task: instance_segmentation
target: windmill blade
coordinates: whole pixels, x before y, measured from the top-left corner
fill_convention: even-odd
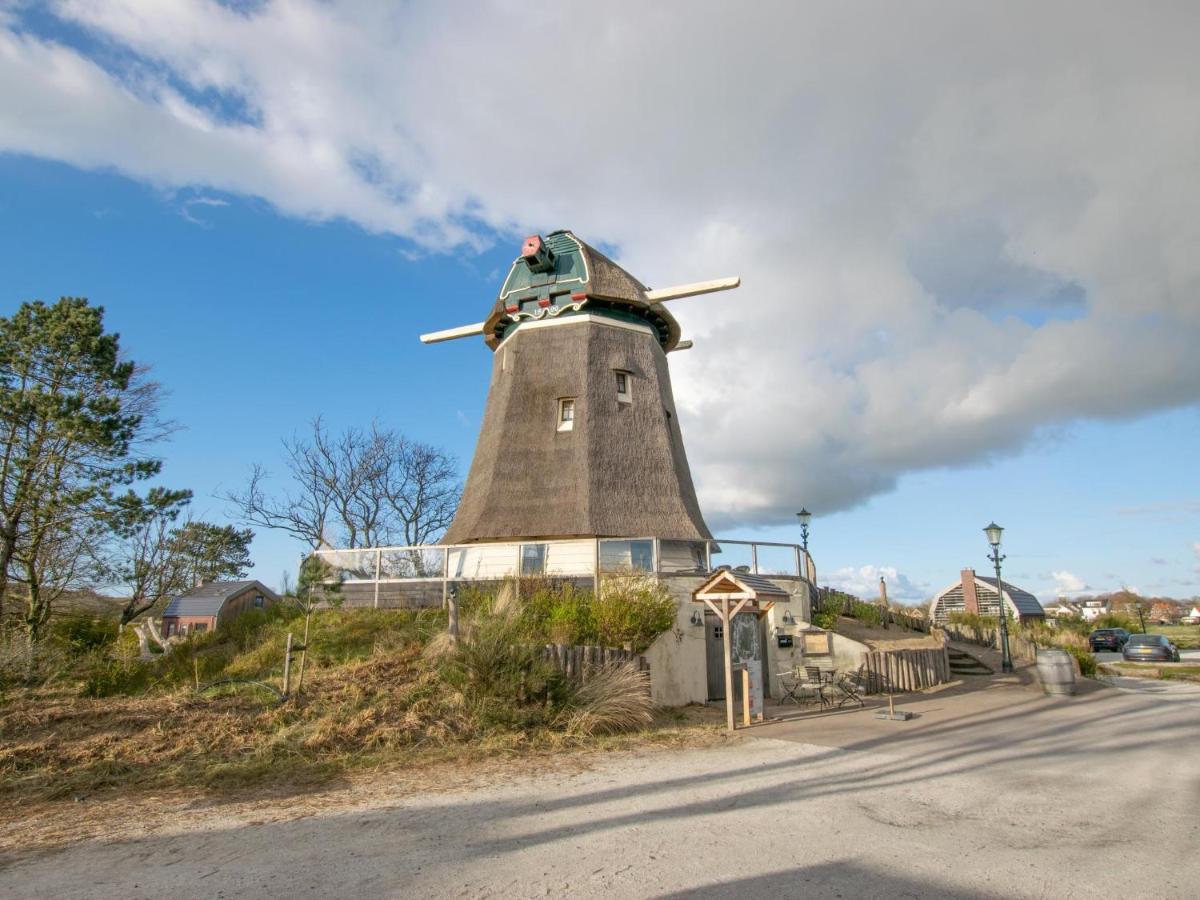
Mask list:
[[[671,352],[681,351],[691,349],[694,345],[692,340],[681,340],[676,345]]]
[[[420,335],[420,341],[427,344],[436,343],[483,334],[485,322],[471,324]]]
[[[660,289],[646,291],[646,299],[651,302],[660,302],[677,299],[736,288],[740,285],[740,277],[734,277],[698,282]]]

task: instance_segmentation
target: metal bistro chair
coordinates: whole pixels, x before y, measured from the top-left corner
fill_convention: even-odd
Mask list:
[[[824,708],[826,701],[821,686],[810,681],[801,669],[798,667],[790,671],[777,673],[777,677],[783,694],[780,699],[780,703],[790,701],[801,707],[811,698],[819,700]]]
[[[861,693],[865,690],[865,666],[860,666],[856,671],[841,673],[834,683],[834,685],[840,695],[836,704],[839,709],[847,703],[855,702],[861,707],[866,705]]]
[[[809,665],[804,667],[805,677],[802,684],[818,698],[823,708],[831,704],[825,690],[831,685],[819,666]]]

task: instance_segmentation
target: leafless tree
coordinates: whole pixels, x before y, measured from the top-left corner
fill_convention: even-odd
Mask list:
[[[461,491],[455,459],[438,448],[419,442],[373,423],[368,429],[349,428],[340,434],[331,433],[318,416],[307,434],[284,439],[284,463],[290,486],[275,493],[269,491],[267,469],[255,464],[245,490],[224,494],[246,523],[283,531],[317,549],[326,546],[346,548],[425,543],[436,539],[452,520]]]

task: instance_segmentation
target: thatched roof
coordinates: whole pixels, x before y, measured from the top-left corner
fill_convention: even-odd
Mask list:
[[[459,509],[443,543],[585,536],[646,536],[691,540],[712,538],[698,506],[672,396],[666,356],[656,332],[647,324],[586,315],[586,308],[579,314],[534,322],[513,332],[495,354],[488,402],[475,455]],[[556,430],[559,399],[575,397],[575,419],[572,431]],[[619,403],[615,391],[615,371],[628,373],[631,403]]]

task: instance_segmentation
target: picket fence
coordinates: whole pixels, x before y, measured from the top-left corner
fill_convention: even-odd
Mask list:
[[[544,650],[544,655],[561,673],[585,683],[590,676],[604,669],[627,663],[633,663],[638,670],[649,673],[650,667],[645,657],[626,649],[595,646],[576,646],[561,644],[546,644]]]

